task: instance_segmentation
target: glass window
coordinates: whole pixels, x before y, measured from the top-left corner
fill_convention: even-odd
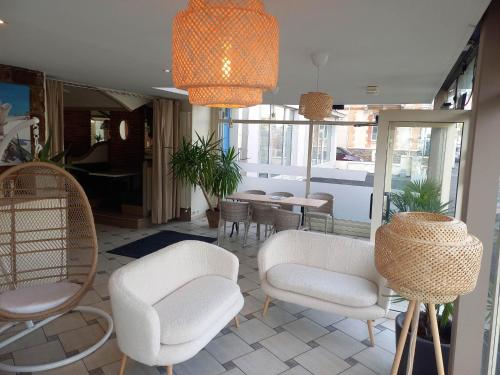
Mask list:
[[[451,109],[464,109],[468,110],[472,109],[472,104],[473,88],[476,64],[476,59],[474,58],[467,66],[465,70],[461,73],[448,89],[448,103],[451,103]]]
[[[98,142],[108,141],[109,135],[109,120],[104,118],[91,118],[91,146]]]
[[[304,196],[306,186],[308,138],[308,126],[275,123],[275,121],[298,119],[297,109],[284,106],[277,106],[262,105],[249,108],[233,110],[232,115],[234,119],[262,120],[262,123],[252,124],[234,124],[230,130],[238,135],[228,137],[236,142],[239,153],[239,162],[243,172],[243,181],[239,188],[240,191],[254,189],[264,190],[269,193],[281,191],[287,191],[297,196]],[[274,120],[271,125],[270,120]]]

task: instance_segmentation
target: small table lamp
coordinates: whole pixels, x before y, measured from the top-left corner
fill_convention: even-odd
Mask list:
[[[377,230],[375,242],[375,261],[377,269],[388,281],[389,287],[401,296],[410,301],[398,343],[391,374],[397,375],[410,324],[413,320],[408,359],[407,375],[412,373],[420,303],[428,303],[428,311],[431,324],[438,374],[445,375],[435,308],[435,304],[452,302],[460,295],[467,294],[474,290],[480,269],[482,252],[482,243],[475,237],[468,234],[465,223],[445,215],[422,212],[395,213],[390,223],[381,227]]]

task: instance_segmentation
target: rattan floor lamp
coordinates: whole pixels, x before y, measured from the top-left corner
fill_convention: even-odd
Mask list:
[[[480,268],[482,252],[482,243],[475,237],[468,234],[466,224],[451,217],[433,213],[409,212],[394,215],[390,224],[384,225],[377,230],[375,244],[375,260],[377,269],[388,281],[389,287],[401,296],[410,301],[400,335],[392,368],[391,375],[397,375],[410,326],[412,326],[406,373],[412,374],[421,302],[427,304],[433,338],[437,369],[439,375],[445,374],[442,356],[435,304],[451,302],[461,295],[471,292],[475,287]]]
[[[53,362],[35,365],[11,365],[0,361],[0,370],[8,372],[34,372],[52,369],[73,363],[92,353],[106,342],[113,330],[113,323],[109,314],[92,306],[77,306],[92,284],[96,270],[97,260],[97,240],[91,208],[84,191],[75,179],[66,171],[52,164],[41,162],[30,162],[15,166],[0,174],[0,323],[0,334],[17,325],[25,325],[24,329],[17,331],[11,336],[0,341],[0,350],[70,311],[78,311],[97,315],[107,321],[108,329],[101,339],[90,347],[72,356]]]

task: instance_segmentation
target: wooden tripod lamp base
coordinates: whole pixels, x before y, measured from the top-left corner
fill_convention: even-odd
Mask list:
[[[408,354],[406,374],[408,375],[412,374],[414,359],[417,334],[420,312],[420,301],[412,300],[409,304],[397,346],[396,352],[391,370],[391,375],[397,375],[399,368],[409,329],[411,324],[410,346],[408,350]],[[431,325],[437,369],[438,375],[445,375],[437,320],[435,306],[433,303],[428,304],[428,312]]]
[[[452,217],[430,212],[400,212],[392,216],[391,222],[378,228],[375,237],[375,263],[377,270],[388,282],[388,286],[398,294],[410,301],[398,343],[391,375],[397,374],[410,325],[412,326],[408,355],[406,374],[412,374],[421,303],[427,303],[432,334],[438,375],[445,375],[441,349],[435,304],[451,302],[459,296],[472,292],[475,287],[481,266],[482,244],[480,240],[468,233],[466,224]]]

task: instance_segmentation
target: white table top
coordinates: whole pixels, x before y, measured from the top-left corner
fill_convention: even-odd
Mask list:
[[[301,206],[314,208],[318,208],[322,206],[328,202],[323,200],[300,197],[284,197],[281,199],[273,199],[271,195],[263,195],[243,193],[235,193],[225,197],[228,199],[257,203],[272,203],[282,205],[297,206]]]

